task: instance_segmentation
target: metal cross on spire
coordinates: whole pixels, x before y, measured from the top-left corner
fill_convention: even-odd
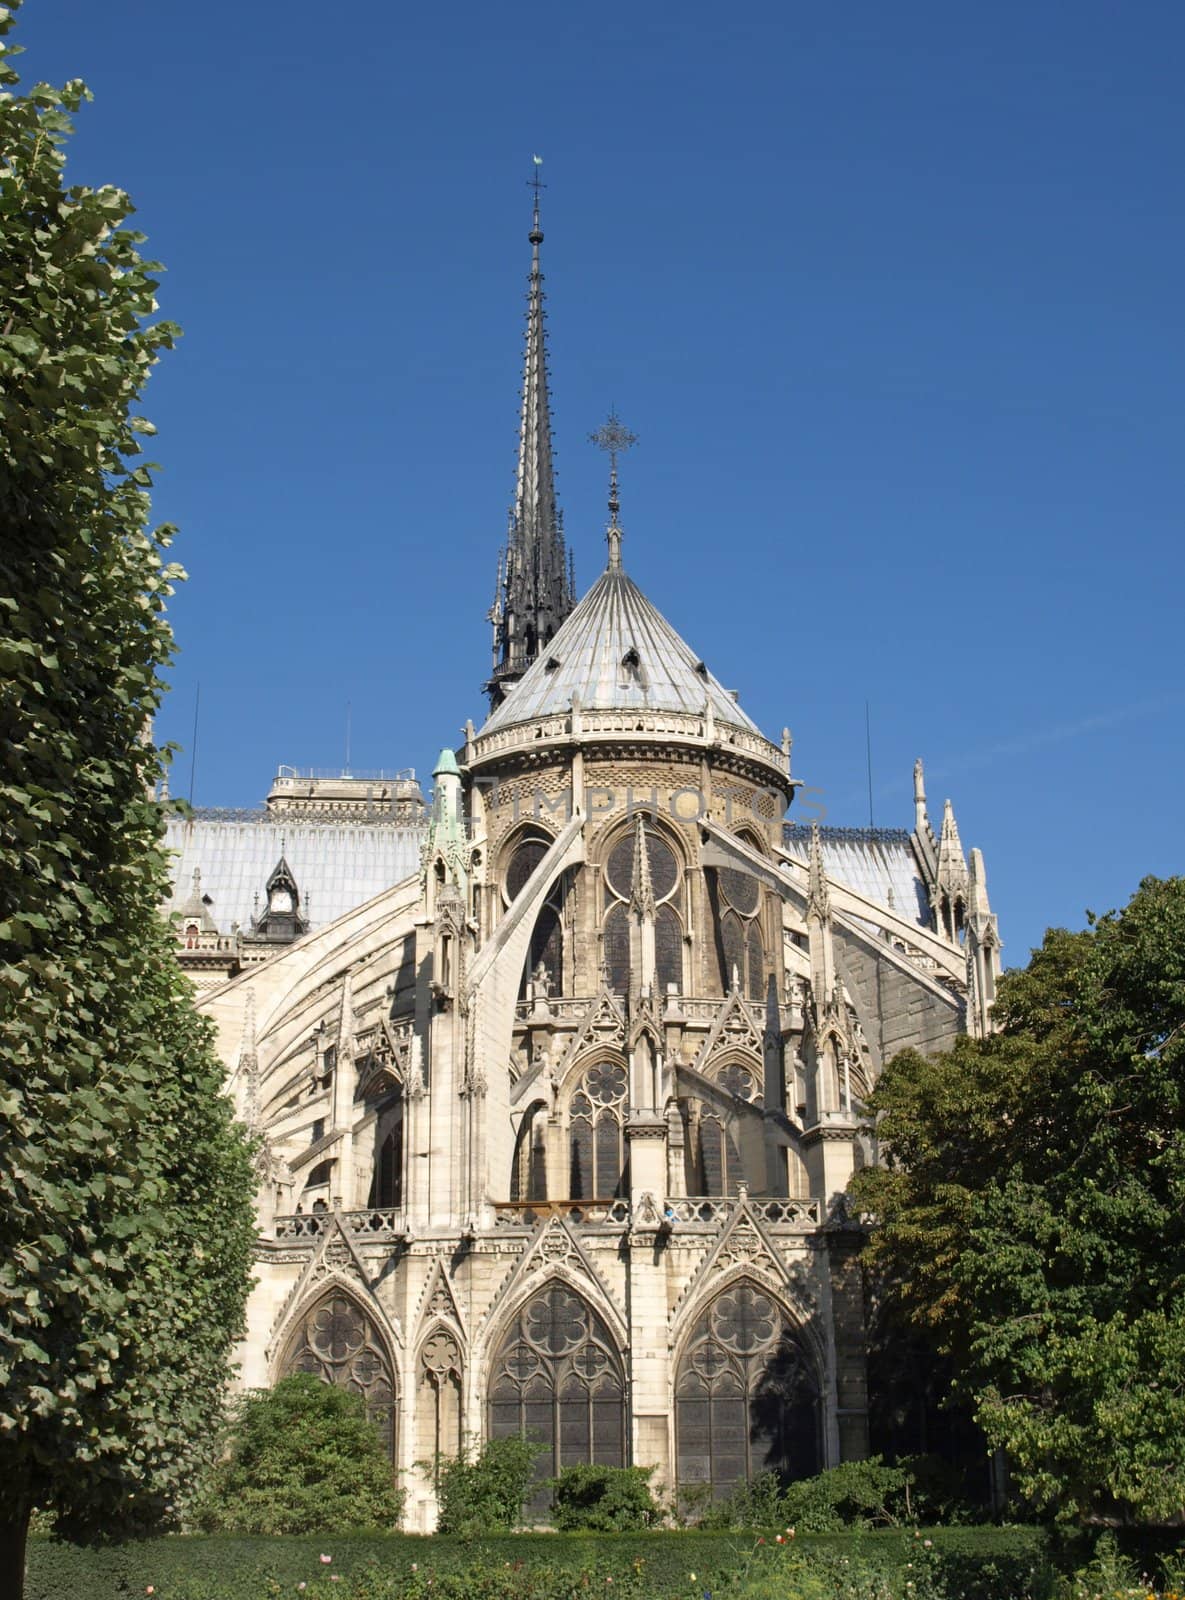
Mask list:
[[[608,504],[610,523],[607,532],[610,566],[618,569],[621,565],[621,542],[622,532],[618,520],[620,509],[618,478],[618,456],[637,443],[637,436],[627,429],[612,408],[605,423],[588,437],[591,442],[610,456],[610,479]]]
[[[532,188],[534,197],[533,208],[533,224],[529,240],[535,248],[536,259],[538,245],[543,241],[540,223],[540,193],[546,187],[541,178],[542,158],[538,155],[533,155],[533,175],[527,182],[527,186]]]

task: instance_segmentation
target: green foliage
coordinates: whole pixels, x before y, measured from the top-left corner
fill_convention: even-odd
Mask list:
[[[782,1509],[787,1524],[802,1532],[834,1532],[846,1526],[866,1527],[898,1524],[908,1516],[909,1473],[902,1467],[886,1466],[878,1457],[867,1460],[846,1462],[812,1477],[789,1484],[783,1494]]]
[[[588,1530],[625,1532],[645,1529],[658,1521],[660,1514],[648,1484],[654,1469],[638,1467],[623,1468],[579,1463],[563,1469],[553,1483],[553,1507],[556,1527],[564,1531]]]
[[[699,1485],[681,1488],[679,1512],[692,1524],[707,1529],[730,1528],[753,1530],[772,1530],[783,1524],[783,1485],[780,1476],[773,1472],[762,1472],[749,1481],[739,1480],[725,1498],[714,1502],[710,1498],[710,1485]]]
[[[762,1473],[749,1483],[739,1482],[728,1498],[707,1510],[701,1524],[706,1527],[727,1527],[761,1530],[793,1529],[795,1534],[837,1532],[844,1529],[897,1525],[916,1516],[921,1507],[910,1495],[915,1476],[909,1465],[888,1466],[879,1457],[861,1461],[848,1462],[811,1477],[784,1485],[775,1473]]]
[[[186,1519],[196,1528],[209,1532],[264,1534],[332,1533],[347,1528],[395,1528],[402,1510],[403,1492],[394,1488],[390,1464],[360,1396],[300,1372],[281,1380],[271,1389],[252,1392],[240,1399],[230,1431],[228,1454],[212,1468]]]
[[[155,1600],[266,1600],[266,1596],[295,1595],[301,1582],[308,1600],[561,1600],[701,1600],[705,1590],[716,1600],[1020,1600],[1044,1600],[1049,1581],[1045,1534],[1035,1528],[978,1528],[919,1532],[916,1539],[897,1530],[801,1537],[782,1546],[735,1533],[655,1532],[636,1534],[503,1534],[474,1540],[409,1535],[290,1538],[179,1537],[99,1550],[81,1550],[40,1539],[32,1543],[28,1600],[114,1600],[154,1588]]]
[[[80,82],[16,94],[11,45],[0,45],[0,401],[0,907],[0,1319],[0,1586],[19,1587],[19,1546],[30,1507],[52,1508],[59,1533],[86,1538],[149,1528],[168,1515],[202,1441],[215,1435],[231,1348],[241,1328],[254,1240],[250,1149],[232,1119],[208,1024],[198,1019],[158,912],[168,882],[154,787],[163,756],[144,735],[163,690],[159,674],[173,647],[162,609],[180,570],[163,564],[169,529],[148,530],[150,468],[139,461],[139,437],[153,430],[134,411],[148,372],[177,330],[156,322],[154,265],[139,258],[128,198],[115,188],[63,187],[64,141],[87,91]]]
[[[1025,970],[1002,979],[996,1011],[1002,1033],[986,1041],[960,1040],[951,1051],[927,1060],[908,1052],[892,1062],[871,1099],[895,1166],[858,1176],[857,1200],[880,1218],[868,1252],[904,1317],[948,1351],[990,1444],[1006,1450],[1021,1494],[1061,1515],[1117,1515],[1156,1522],[1176,1515],[1185,1499],[1185,1325],[1180,1314],[1185,1277],[1185,879],[1146,880],[1124,911],[1096,919],[1081,933],[1052,930]]]
[[[1114,1532],[1107,1531],[1098,1538],[1089,1561],[1074,1572],[1059,1579],[1055,1589],[1056,1600],[1095,1600],[1095,1596],[1102,1595],[1112,1600],[1125,1595],[1137,1596],[1143,1600],[1147,1592],[1146,1586],[1139,1583],[1139,1576],[1133,1563],[1120,1550]]]
[[[515,1436],[487,1440],[475,1453],[472,1448],[453,1459],[438,1463],[439,1532],[469,1536],[497,1530],[511,1530],[521,1521],[524,1503],[534,1480],[535,1463],[545,1447],[536,1441]]]

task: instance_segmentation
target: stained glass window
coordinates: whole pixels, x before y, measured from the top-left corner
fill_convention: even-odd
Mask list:
[[[769,1471],[785,1482],[815,1474],[820,1463],[818,1386],[812,1361],[792,1324],[773,1298],[755,1284],[743,1282],[717,1296],[697,1321],[679,1364],[676,1386],[677,1473],[680,1485],[707,1484],[715,1499],[723,1498],[737,1484]]]
[[[396,1391],[393,1371],[377,1328],[361,1307],[343,1293],[334,1292],[312,1307],[291,1339],[281,1368],[284,1374],[308,1371],[326,1383],[343,1387],[360,1395],[389,1455],[394,1458],[395,1441]]]
[[[643,824],[643,828],[653,892],[656,901],[664,900],[676,886],[678,875],[677,861],[674,852],[653,828]],[[632,828],[618,840],[609,856],[606,873],[611,888],[622,900],[628,900],[632,889],[635,846],[635,835]]]
[[[625,1465],[625,1384],[621,1357],[604,1322],[583,1299],[565,1287],[553,1284],[539,1292],[524,1306],[506,1334],[492,1368],[488,1402],[489,1435],[494,1438],[520,1435],[537,1437],[546,1447],[535,1465],[538,1481],[555,1475],[565,1466],[589,1462],[612,1466]],[[536,1513],[547,1508],[550,1492],[543,1486],[528,1509]]]
[[[376,1154],[374,1172],[368,1203],[370,1207],[378,1209],[397,1209],[402,1203],[402,1161],[403,1127],[401,1119],[386,1135]]]
[[[745,916],[751,916],[757,911],[759,902],[759,887],[757,879],[747,872],[732,868],[719,868],[718,879],[723,897],[729,905]]]
[[[522,843],[514,853],[507,871],[506,886],[510,900],[516,898],[547,851],[548,845],[541,839],[529,838]]]
[[[546,1108],[541,1104],[533,1107],[520,1128],[512,1170],[510,1200],[515,1201],[540,1201],[546,1199]]]
[[[630,942],[627,910],[624,904],[616,903],[609,910],[603,923],[604,951],[604,963],[609,987],[614,993],[623,995],[628,992],[630,973]]]
[[[731,913],[727,913],[722,920],[721,941],[724,970],[723,983],[726,991],[731,990],[736,981],[745,992],[745,946],[743,929],[739,918]]]
[[[683,943],[682,926],[675,910],[669,904],[658,907],[655,920],[656,969],[659,993],[664,995],[672,984],[679,993],[683,988]]]
[[[552,994],[563,993],[563,943],[561,922],[557,910],[548,905],[541,910],[533,931],[525,976],[533,977],[541,963],[546,970]]]
[[[765,993],[764,950],[759,923],[755,920],[749,924],[746,940],[748,967],[748,994],[751,999],[762,999]]]
[[[587,1069],[569,1103],[569,1149],[570,1199],[607,1199],[623,1195],[629,1186],[624,1138],[624,1122],[627,1082],[626,1069],[618,1063],[602,1061]]]
[[[687,1193],[697,1196],[723,1196],[736,1193],[738,1182],[746,1178],[741,1156],[735,1137],[724,1119],[697,1099],[683,1099],[680,1108],[685,1119],[685,1166]]]

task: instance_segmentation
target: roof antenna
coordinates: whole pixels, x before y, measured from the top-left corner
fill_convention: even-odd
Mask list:
[[[873,802],[873,782],[870,725],[870,704],[866,699],[866,753],[869,813],[869,826],[870,830],[874,828]]]
[[[617,457],[638,442],[637,437],[623,425],[611,406],[606,422],[597,430],[589,435],[589,441],[608,454],[610,459],[610,476],[608,506],[610,518],[607,534],[609,549],[609,569],[621,570],[621,549],[622,531],[618,521],[620,506]]]
[[[192,807],[194,795],[198,733],[198,725],[200,702],[200,680],[195,687],[195,704],[191,753],[190,777],[188,803]]]

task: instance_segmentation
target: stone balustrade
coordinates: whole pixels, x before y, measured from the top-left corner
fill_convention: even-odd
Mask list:
[[[529,1230],[556,1215],[579,1225],[595,1227],[628,1227],[632,1220],[631,1206],[625,1198],[608,1199],[511,1201],[498,1203],[493,1207],[496,1230]],[[342,1212],[327,1210],[278,1216],[274,1219],[273,1236],[277,1241],[317,1240],[337,1216],[347,1233],[363,1242],[368,1239],[400,1240],[408,1236],[407,1218],[403,1209],[376,1209]],[[819,1227],[824,1220],[822,1203],[818,1199],[748,1198],[747,1203],[751,1211],[769,1226],[804,1231]],[[671,1197],[664,1202],[663,1219],[666,1223],[710,1228],[724,1223],[740,1202],[735,1196]]]
[[[817,1199],[755,1198],[749,1196],[746,1201],[752,1213],[771,1226],[805,1230],[819,1227],[823,1219],[823,1204]],[[687,1198],[669,1198],[665,1203],[665,1219],[670,1222],[713,1226],[724,1221],[740,1202],[733,1197],[691,1197]]]
[[[710,748],[738,751],[781,772],[785,770],[785,758],[779,748],[758,734],[733,724],[717,721],[709,736],[704,717],[699,714],[628,709],[580,709],[575,729],[571,712],[545,716],[475,737],[465,756],[469,766],[520,748],[536,748],[542,744],[575,739],[582,743],[612,742],[641,733]]]
[[[596,1226],[627,1226],[630,1220],[630,1206],[627,1200],[618,1198],[601,1200],[567,1200],[512,1202],[499,1203],[494,1207],[496,1228],[529,1228],[554,1216],[561,1216],[575,1223]]]
[[[327,1210],[278,1216],[274,1220],[274,1237],[278,1240],[317,1239],[324,1233],[335,1217],[339,1217],[346,1232],[361,1239],[372,1238],[402,1239],[408,1231],[403,1209],[371,1209],[358,1211],[338,1212]]]

